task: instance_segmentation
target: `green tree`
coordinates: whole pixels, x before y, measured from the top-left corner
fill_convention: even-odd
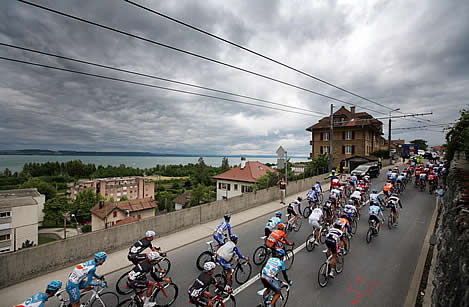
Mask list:
[[[424,151],[428,149],[427,141],[426,141],[422,139],[416,139],[414,140],[409,142],[412,144],[417,145],[419,150],[424,150]]]
[[[74,214],[79,222],[83,222],[85,221],[89,222],[91,219],[91,214],[90,209],[97,204],[98,200],[96,194],[90,189],[77,193],[76,199],[73,202],[72,207],[70,213]]]
[[[220,171],[223,172],[224,172],[230,169],[230,167],[229,162],[227,157],[223,157],[221,166]]]
[[[264,189],[269,187],[276,186],[279,181],[282,177],[283,173],[279,171],[280,172],[273,172],[267,171],[267,173],[259,178],[255,183],[255,187],[257,190]]]
[[[43,211],[44,213],[44,224],[61,225],[63,222],[63,214],[70,211],[71,207],[68,198],[61,196],[50,199],[45,202]]]
[[[469,110],[464,109],[460,111],[460,117],[458,121],[450,130],[447,134],[446,137],[447,142],[446,147],[447,151],[446,156],[446,160],[450,161],[453,159],[456,152],[464,152],[467,160],[469,160]]]
[[[190,204],[191,208],[193,206],[199,205],[202,201],[203,196],[206,191],[206,187],[201,184],[198,184],[197,187],[194,188],[191,193]]]
[[[122,196],[121,198],[120,196],[120,201],[128,201],[128,198],[126,196]]]
[[[20,188],[37,188],[40,193],[45,195],[46,199],[50,199],[54,198],[56,194],[56,190],[54,186],[46,182],[39,179],[40,178],[33,178],[35,177],[31,178],[20,186]]]
[[[379,158],[388,159],[389,157],[389,152],[386,150],[378,150],[371,153],[371,155],[372,155]]]

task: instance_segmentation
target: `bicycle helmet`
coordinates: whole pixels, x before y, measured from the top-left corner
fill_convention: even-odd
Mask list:
[[[279,230],[283,230],[285,227],[286,226],[282,223],[279,223],[277,226],[277,227]]]
[[[55,292],[59,290],[62,286],[62,282],[58,280],[52,280],[47,286],[46,291]]]
[[[377,194],[377,190],[375,189],[373,189],[372,192],[373,194]]]
[[[225,220],[230,220],[231,219],[231,215],[229,214],[225,214],[224,217]]]
[[[149,230],[150,231],[147,231],[145,235],[147,238],[152,237],[153,237],[157,234],[153,231]]]
[[[208,261],[210,262],[206,262],[203,267],[205,272],[208,272],[214,269],[215,269],[216,265],[214,262]]]
[[[335,220],[333,227],[337,229],[342,229],[342,226],[338,220],[336,222]]]
[[[108,255],[104,252],[98,252],[94,254],[95,261],[97,261],[98,262],[102,260],[106,260],[107,256]]]
[[[316,190],[316,187],[314,186],[311,187],[312,190]]]
[[[302,197],[298,196],[297,200],[301,202],[302,201]]]
[[[159,253],[154,251],[153,251],[149,253],[148,256],[148,260],[151,261],[157,260],[161,257]]]
[[[282,249],[276,249],[275,254],[277,257],[284,257],[286,254],[284,250]]]
[[[317,182],[315,183],[320,185],[320,182],[319,181],[315,181]]]
[[[230,240],[234,242],[238,241],[238,236],[236,234],[232,234],[230,238]]]
[[[275,213],[276,217],[281,217],[282,216],[282,212],[280,211],[278,211]]]

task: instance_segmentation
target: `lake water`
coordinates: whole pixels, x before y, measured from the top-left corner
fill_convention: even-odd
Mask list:
[[[163,165],[168,165],[173,164],[177,165],[182,164],[197,163],[199,158],[200,157],[184,157],[162,156],[149,157],[127,156],[77,156],[35,155],[0,155],[0,170],[7,168],[14,172],[17,171],[22,171],[24,163],[35,162],[41,163],[48,162],[64,162],[74,160],[80,160],[85,163],[93,163],[96,165],[106,165],[118,166],[122,164],[136,168],[151,168],[158,164]],[[206,164],[212,166],[221,166],[222,157],[203,157]],[[263,163],[277,163],[277,158],[255,157],[247,157],[247,161],[259,161]],[[240,164],[240,157],[228,157],[229,163],[231,166]],[[306,157],[295,157],[290,160],[292,162],[301,162],[308,161]]]

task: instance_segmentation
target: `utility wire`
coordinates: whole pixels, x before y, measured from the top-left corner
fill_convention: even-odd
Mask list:
[[[62,55],[54,54],[42,51],[32,49],[20,46],[8,44],[0,42],[0,46],[8,47],[39,54],[58,58],[76,62],[89,65],[112,70],[131,74],[150,78],[162,81],[183,85],[195,88],[202,89],[219,93],[225,94],[257,101],[280,106],[299,110],[313,113],[314,114],[329,116],[329,114],[310,110],[298,107],[291,106],[266,100],[238,94],[221,90],[211,88],[180,81],[170,79],[128,70],[106,65],[96,63],[84,60],[77,59]]]
[[[32,6],[66,17],[102,28],[124,35],[131,37],[156,45],[199,58],[228,67],[272,81],[288,86],[311,93],[312,94],[349,105],[356,105],[356,104],[345,101],[341,99],[317,92],[294,84],[259,73],[221,61],[214,59],[192,52],[172,46],[150,39],[108,26],[91,21],[75,16],[43,6],[24,0],[17,0],[20,2]],[[360,107],[375,113],[387,115],[385,113],[362,106]]]
[[[68,72],[83,75],[104,79],[137,85],[159,89],[180,93],[197,96],[208,98],[221,100],[229,102],[234,103],[252,106],[270,109],[280,111],[303,115],[308,116],[313,116],[320,117],[312,114],[307,114],[290,110],[286,110],[278,108],[241,101],[232,99],[209,95],[188,91],[183,90],[164,87],[146,83],[139,82],[118,78],[107,76],[91,73],[68,69],[42,64],[9,58],[0,56],[0,60],[4,60],[19,63],[56,70]]]
[[[133,1],[129,0],[123,0],[130,4],[152,13],[169,20],[216,39],[224,42],[250,53],[265,59],[289,69],[327,85],[361,99],[390,110],[394,109],[358,94],[320,78],[287,64],[260,53],[251,49],[229,40],[207,31],[160,12],[139,4]],[[404,114],[402,111],[398,113]],[[423,120],[430,121],[430,120],[423,119]]]
[[[431,127],[441,127],[443,128],[450,125],[452,125],[455,123],[450,123],[446,124],[442,124],[428,125],[412,127],[407,127],[391,128],[394,130],[400,130],[415,129],[419,129]]]

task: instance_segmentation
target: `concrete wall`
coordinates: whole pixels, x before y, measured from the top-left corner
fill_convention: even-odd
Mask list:
[[[266,189],[241,195],[227,200],[220,200],[206,204],[144,219],[137,222],[83,234],[62,240],[15,252],[0,255],[0,288],[7,286],[26,279],[31,278],[46,272],[56,270],[66,266],[71,263],[76,263],[87,259],[97,251],[103,250],[107,252],[124,248],[129,246],[147,230],[152,229],[162,236],[186,228],[221,218],[225,213],[235,213],[279,199],[280,193],[278,186]],[[287,186],[287,195],[292,195],[308,189],[318,180],[323,181],[325,174],[311,178],[290,182]]]

